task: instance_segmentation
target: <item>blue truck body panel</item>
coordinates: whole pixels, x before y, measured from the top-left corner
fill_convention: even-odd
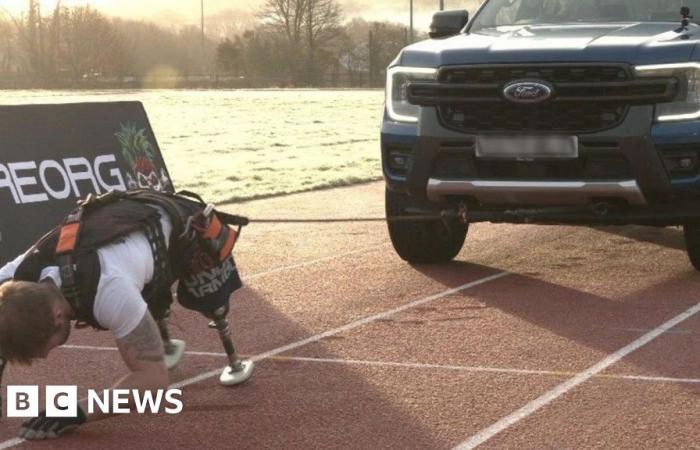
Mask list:
[[[678,30],[680,20],[676,22],[538,24],[482,29],[471,33],[469,25],[457,36],[419,42],[405,48],[390,67],[437,69],[438,83],[445,89],[449,88],[441,74],[466,68],[545,67],[549,65],[596,66],[625,66],[631,83],[636,80],[635,67],[642,66],[700,62],[700,27],[692,23],[685,32]],[[393,121],[385,111],[381,132],[384,176],[389,190],[415,197],[423,201],[440,199],[440,203],[471,202],[472,208],[499,209],[533,205],[519,204],[518,195],[505,193],[494,203],[488,188],[480,187],[474,199],[469,191],[430,192],[431,187],[463,183],[474,189],[474,184],[502,182],[498,189],[506,189],[507,183],[529,186],[537,181],[534,163],[523,160],[513,161],[508,172],[491,168],[488,177],[481,177],[479,168],[491,163],[480,159],[475,143],[482,135],[499,134],[517,136],[519,130],[508,128],[504,130],[457,129],[444,118],[447,110],[459,102],[446,106],[439,93],[421,103],[418,124]],[[635,202],[652,216],[658,211],[662,222],[664,213],[656,207],[679,204],[689,198],[700,200],[700,119],[674,122],[658,122],[654,120],[654,104],[630,103],[621,120],[609,128],[576,132],[551,131],[551,135],[575,135],[583,158],[594,158],[599,148],[613,142],[620,157],[628,162],[629,174],[614,187],[624,194],[618,200]],[[448,146],[452,156],[460,152],[468,154],[467,162],[445,163],[439,161]],[[691,173],[674,172],[671,164],[688,162],[682,158],[691,158],[698,170]],[[409,156],[410,164],[398,173],[389,162],[396,154]],[[449,163],[469,165],[470,175],[456,175]],[[599,198],[591,193],[591,201],[617,201],[606,193]],[[521,135],[548,134],[544,127],[535,131],[523,130]],[[630,195],[628,188],[633,181],[638,191]],[[554,186],[560,179],[549,179],[547,187]],[[498,161],[492,165],[508,166],[509,162]],[[472,112],[472,119],[479,121],[479,112]],[[436,175],[438,165],[444,169],[442,175]],[[501,205],[503,198],[511,199],[510,203]],[[560,206],[568,206],[563,195]],[[571,174],[567,173],[566,182],[572,182]],[[589,188],[596,183],[581,182]],[[521,104],[518,111],[526,111]]]

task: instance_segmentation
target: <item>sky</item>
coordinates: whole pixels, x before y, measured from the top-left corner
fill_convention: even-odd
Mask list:
[[[62,5],[71,6],[88,4],[108,15],[127,18],[152,20],[164,24],[184,25],[189,24],[198,24],[200,19],[200,0],[61,0]],[[346,18],[362,17],[368,20],[386,20],[408,24],[409,20],[409,0],[337,0],[343,8]],[[264,0],[204,0],[205,8],[205,15],[212,15],[227,10],[236,10],[247,15],[255,14],[263,6]],[[414,0],[415,17],[414,22],[417,29],[427,30],[433,12],[439,9],[439,0]],[[27,9],[28,0],[0,0],[0,8],[16,16]],[[469,9],[473,11],[479,0],[445,0],[446,9]],[[41,0],[42,12],[54,10],[57,0]]]

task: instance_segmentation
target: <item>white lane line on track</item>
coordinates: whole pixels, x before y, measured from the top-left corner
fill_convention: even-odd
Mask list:
[[[645,376],[629,375],[602,375],[598,377],[604,378],[621,379],[625,379],[639,381],[647,381],[663,383],[669,383],[692,384],[700,384],[700,379],[686,378],[660,377]]]
[[[417,363],[408,363],[388,361],[362,360],[330,358],[284,356],[269,357],[269,359],[279,361],[321,363],[378,367],[392,367],[414,369],[429,369],[483,373],[493,373],[523,375],[537,375],[559,377],[569,377],[577,374],[574,372],[492,367]],[[593,377],[599,379],[640,381],[662,383],[691,384],[700,384],[700,379],[692,378],[683,378],[631,375],[609,374],[598,374]],[[117,351],[117,347],[106,347],[71,345],[65,345],[60,348],[68,349],[102,351]],[[186,355],[192,356],[215,357],[223,358],[227,355],[222,352],[186,351]]]
[[[652,330],[648,328],[609,328],[612,330],[617,331],[621,331],[639,333],[646,333]],[[677,329],[673,330],[669,330],[664,334],[675,335],[691,335],[696,334],[692,331],[687,329]]]
[[[21,438],[14,438],[8,440],[1,443],[0,444],[0,450],[3,450],[14,447],[23,443],[25,440]]]
[[[333,329],[277,348],[251,357],[253,361],[258,362],[280,354],[321,340],[325,338],[339,334],[399,313],[455,294],[469,289],[507,276],[509,272],[499,272],[499,273],[486,277],[477,280],[409,303],[384,312],[363,318]],[[198,376],[175,383],[170,386],[173,388],[181,388],[200,382],[218,375],[221,373],[222,369],[216,369]]]
[[[13,438],[8,440],[1,443],[0,444],[0,450],[3,450],[14,447],[23,443],[25,440],[21,438]]]
[[[458,371],[523,375],[566,376],[575,375],[571,372],[538,370],[474,366],[448,365],[416,363],[409,363],[363,360],[352,360],[328,358],[298,357],[292,357],[280,356],[276,360],[287,361],[326,363],[352,365],[362,365],[380,367],[391,367],[421,369],[434,369]],[[608,379],[619,379],[640,381],[691,384],[700,384],[700,379],[659,377],[628,375],[620,375],[611,374],[607,375],[598,375],[597,378]],[[193,352],[194,355],[208,356],[212,356],[216,353],[200,352]],[[226,354],[220,353],[216,355],[223,357]]]
[[[482,444],[513,425],[528,417],[540,409],[611,366],[630,354],[654,340],[672,328],[697,314],[700,310],[700,302],[698,304],[666,322],[626,346],[611,354],[586,370],[567,380],[521,408],[474,435],[467,440],[455,447],[455,450],[462,450],[473,449]]]
[[[494,281],[509,275],[509,272],[498,272],[498,273],[467,283],[421,299],[416,300],[398,307],[351,322],[347,324],[290,344],[257,355],[252,358],[256,362],[321,340],[371,323],[417,307],[429,303],[436,301],[489,282]]]

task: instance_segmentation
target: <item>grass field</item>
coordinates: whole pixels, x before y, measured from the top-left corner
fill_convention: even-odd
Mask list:
[[[347,185],[381,178],[379,131],[383,105],[383,92],[379,90],[265,90],[245,91],[152,90],[148,91],[2,91],[0,102],[4,104],[142,100],[147,111],[176,188],[195,190],[216,202],[230,202],[327,187]]]

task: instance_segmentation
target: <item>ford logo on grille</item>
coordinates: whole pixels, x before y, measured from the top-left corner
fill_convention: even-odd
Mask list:
[[[544,102],[552,96],[553,92],[553,87],[549,84],[545,82],[539,81],[517,80],[507,84],[504,88],[503,93],[506,99],[516,103],[530,104]]]

